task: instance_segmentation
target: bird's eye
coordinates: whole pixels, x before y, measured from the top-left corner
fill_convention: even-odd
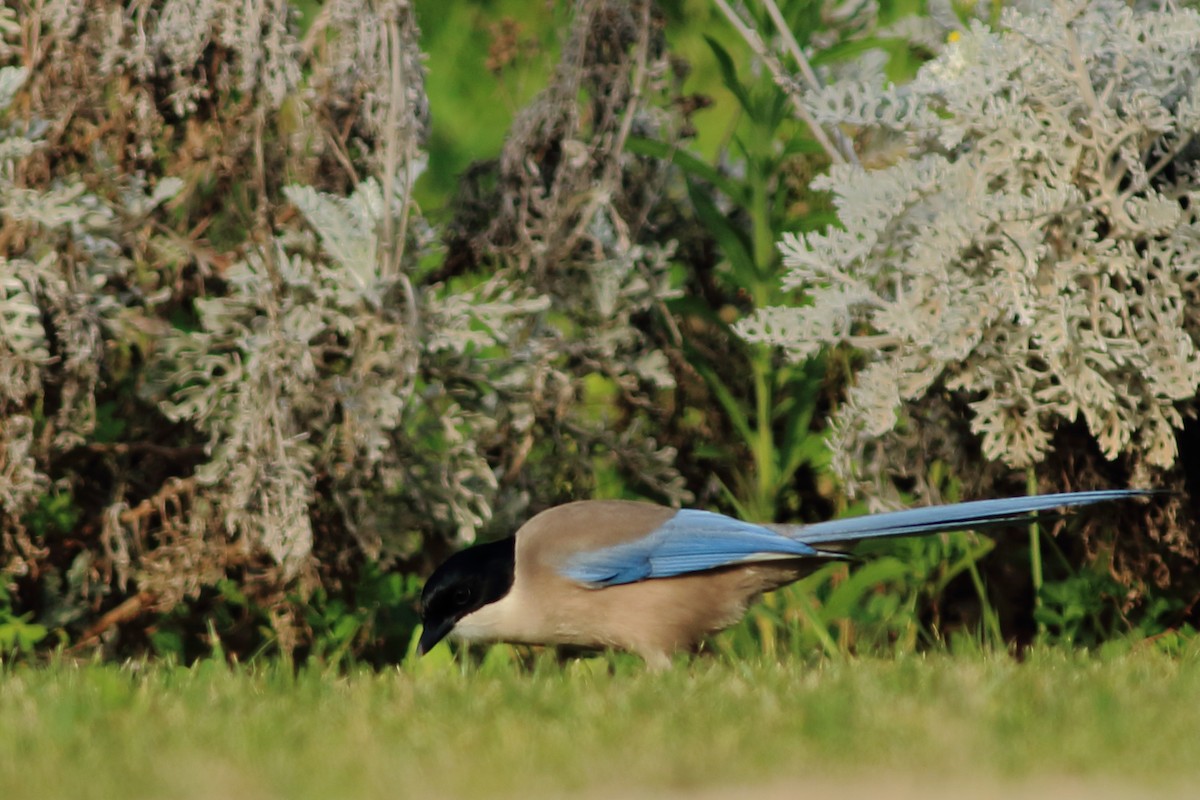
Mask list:
[[[469,604],[473,597],[473,593],[470,587],[465,586],[455,587],[452,597],[452,600],[455,605],[460,607]]]

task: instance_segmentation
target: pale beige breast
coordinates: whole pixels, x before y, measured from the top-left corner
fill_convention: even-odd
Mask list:
[[[652,661],[680,650],[694,650],[705,637],[736,623],[760,595],[799,578],[809,567],[800,561],[780,561],[765,565],[736,566],[669,578],[654,579],[591,590],[556,575],[544,574],[538,579],[542,587],[553,581],[554,588],[526,599],[526,611],[533,611],[543,632],[552,632],[554,643],[591,647],[613,647],[633,651]],[[535,610],[529,607],[535,603],[541,606]]]

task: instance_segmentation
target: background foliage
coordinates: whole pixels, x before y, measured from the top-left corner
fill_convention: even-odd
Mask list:
[[[46,3],[6,6],[0,17],[0,646],[7,652],[56,647],[134,653],[398,660],[408,648],[418,576],[457,545],[510,532],[533,512],[573,497],[616,496],[706,506],[758,520],[811,520],[854,509],[853,491],[890,503],[1137,482],[1187,488],[1194,390],[1192,253],[1195,15],[1083,3],[1023,14],[937,2],[639,3],[585,0],[558,9],[377,0]],[[1082,643],[1129,631],[1147,635],[1194,622],[1194,534],[1184,495],[1130,512],[1124,528],[1094,522],[1032,545],[960,535],[896,544],[863,568],[829,567],[766,603],[717,649],[774,653],[923,647],[958,629],[998,646],[1036,633]],[[1046,59],[1016,58],[1035,39]]]
[[[876,78],[841,82],[797,100],[824,124],[855,124],[899,143],[904,155],[881,169],[850,163],[836,165],[814,185],[832,190],[842,226],[809,235],[784,235],[785,286],[808,287],[806,305],[763,309],[740,327],[752,339],[781,345],[802,360],[833,344],[856,345],[868,361],[831,421],[832,466],[850,487],[887,501],[899,476],[929,498],[941,492],[928,478],[932,460],[946,461],[973,493],[1004,492],[1025,469],[1029,486],[1098,486],[1127,481],[1181,487],[1192,462],[1187,426],[1200,376],[1195,213],[1196,74],[1200,71],[1200,14],[1191,9],[1140,8],[1119,2],[1058,2],[1006,8],[993,29],[976,20],[956,31],[952,44],[901,89]],[[1171,502],[1138,512],[1129,524],[1153,533],[1116,542],[1112,568],[1127,581],[1140,574],[1162,583],[1191,574],[1198,555],[1182,492]]]

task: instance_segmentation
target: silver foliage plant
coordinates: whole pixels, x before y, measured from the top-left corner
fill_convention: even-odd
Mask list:
[[[34,421],[31,415],[20,412],[42,388],[42,368],[51,358],[40,308],[34,293],[43,278],[48,275],[53,254],[45,254],[37,261],[0,258],[0,408],[3,412],[3,424],[0,428],[0,507],[10,514],[28,511],[36,497],[48,488],[50,481],[38,468],[32,452]],[[10,182],[12,163],[37,147],[37,139],[12,125],[0,132],[0,206],[11,214],[10,206],[19,203],[34,213],[41,211],[35,197],[24,195]],[[27,76],[27,70],[14,67],[0,68],[0,112],[6,111]],[[15,529],[6,524],[2,532],[10,549]]]
[[[86,444],[96,425],[96,391],[99,386],[106,341],[120,335],[129,323],[114,286],[122,283],[133,262],[121,242],[128,230],[143,225],[148,215],[180,190],[178,179],[162,179],[151,189],[140,175],[128,176],[116,201],[106,201],[88,191],[80,179],[57,183],[43,190],[22,186],[16,178],[21,162],[44,147],[45,122],[0,116],[0,215],[9,255],[0,255],[0,537],[0,569],[10,574],[25,575],[42,547],[31,539],[20,520],[48,492],[71,491],[65,480],[60,487],[46,470],[46,451],[61,455]],[[25,68],[0,68],[0,114],[4,113],[30,76]],[[49,386],[57,392],[57,412],[43,417],[43,397]]]
[[[655,398],[674,384],[667,358],[638,324],[673,294],[669,247],[630,232],[643,207],[626,203],[621,187],[644,188],[622,143],[650,112],[624,84],[662,81],[663,56],[632,58],[650,49],[649,32],[613,0],[603,6],[620,14],[589,18],[602,33],[620,18],[616,65],[594,64],[595,80],[610,83],[604,122],[591,132],[578,91],[564,91],[547,115],[572,114],[569,167],[555,173],[551,198],[540,195],[538,165],[518,164],[531,213],[519,228],[537,264],[518,259],[460,272],[438,266],[437,235],[411,200],[429,119],[415,10],[408,0],[330,0],[306,20],[285,0],[206,0],[202,3],[50,0],[0,11],[0,57],[32,68],[0,70],[0,99],[23,112],[0,117],[0,454],[0,570],[44,589],[58,625],[82,624],[107,602],[123,595],[122,615],[170,607],[229,577],[271,616],[283,648],[304,634],[288,592],[342,582],[362,558],[415,557],[425,544],[469,541],[483,528],[505,529],[533,503],[586,481],[599,452],[673,499],[685,493],[671,450],[646,431]],[[587,404],[590,375],[609,377],[633,412],[614,421]],[[64,559],[59,526],[87,531]],[[573,60],[580,61],[589,42],[580,26]]]
[[[421,541],[410,536],[438,525],[449,535],[469,539],[489,517],[497,482],[479,446],[496,421],[450,396],[441,380],[447,363],[470,362],[483,348],[501,344],[523,315],[545,309],[544,299],[519,296],[490,283],[444,299],[436,289],[420,292],[411,305],[399,290],[400,282],[383,274],[384,217],[400,215],[407,197],[385,198],[378,182],[367,177],[347,199],[295,185],[285,191],[320,239],[319,247],[299,236],[284,236],[230,269],[228,295],[197,301],[202,330],[169,338],[165,358],[175,366],[170,382],[180,387],[164,406],[172,417],[197,423],[209,436],[210,460],[196,472],[201,484],[217,487],[225,526],[234,539],[265,550],[291,575],[307,562],[314,545],[312,517],[318,475],[329,481],[333,499],[363,550],[376,557],[411,550]],[[395,506],[395,517],[385,518],[379,503]]]
[[[1081,419],[1107,459],[1125,455],[1136,468],[1172,466],[1177,457],[1175,433],[1200,384],[1200,186],[1194,138],[1200,130],[1200,14],[1190,9],[1132,7],[1118,0],[1024,4],[1005,10],[996,30],[974,22],[903,88],[860,82],[835,84],[802,100],[820,123],[882,130],[905,144],[905,154],[885,169],[837,164],[819,184],[833,193],[843,227],[782,240],[788,287],[807,290],[810,303],[764,310],[739,325],[747,339],[781,345],[793,358],[807,358],[828,345],[851,344],[869,359],[832,421],[831,442],[835,468],[852,483],[912,469],[912,432],[945,416],[932,409],[948,391],[969,403],[971,428],[987,459],[1023,469],[1046,459],[1056,427]]]
[[[6,260],[0,263],[5,318],[24,324],[6,325],[0,340],[0,378],[13,371],[30,379],[13,383],[0,408],[0,429],[5,479],[0,485],[3,570],[10,575],[41,573],[46,583],[67,585],[60,622],[74,619],[115,587],[126,591],[131,580],[165,607],[221,577],[235,550],[210,535],[212,517],[230,504],[196,493],[193,480],[168,475],[152,497],[137,496],[141,475],[119,472],[130,453],[158,452],[168,463],[188,451],[169,442],[114,442],[96,437],[98,393],[131,376],[129,364],[113,367],[130,353],[152,353],[170,328],[159,316],[184,289],[175,265],[196,253],[201,281],[211,273],[206,248],[162,224],[161,206],[192,194],[211,173],[201,162],[225,147],[225,161],[237,159],[261,142],[264,112],[231,136],[211,110],[237,91],[256,101],[258,109],[275,109],[300,86],[303,51],[292,33],[297,17],[287,0],[140,3],[51,0],[0,14],[0,56],[34,65],[30,70],[6,70],[0,83],[6,104],[20,87],[25,93],[26,119],[15,119],[0,138],[4,172],[0,194]],[[63,574],[40,560],[64,555],[27,523],[29,513],[54,493],[67,497],[72,513],[85,513],[75,496],[108,497],[98,528]],[[111,462],[84,477],[66,465],[93,457]],[[157,176],[165,151],[180,157],[170,165],[188,178]],[[57,409],[51,420],[40,420],[43,406]],[[268,552],[279,552],[276,542],[265,542]],[[107,484],[107,469],[120,477]],[[250,549],[264,544],[246,537]],[[209,60],[222,47],[226,55]]]
[[[489,348],[504,345],[525,316],[545,309],[545,299],[492,281],[451,293],[441,285],[421,286],[410,276],[433,235],[412,208],[411,187],[422,166],[420,143],[427,116],[415,18],[408,3],[341,1],[328,5],[321,21],[332,48],[312,83],[332,91],[363,92],[359,133],[370,171],[347,198],[300,185],[285,187],[284,196],[301,214],[308,232],[285,230],[227,271],[228,293],[195,301],[201,329],[175,333],[163,347],[169,383],[177,388],[162,406],[172,418],[193,423],[208,436],[209,459],[195,475],[202,486],[213,487],[223,525],[232,541],[267,552],[290,579],[312,561],[319,482],[361,551],[375,558],[413,552],[434,532],[468,541],[491,516],[498,481],[482,451],[503,412],[493,389],[454,393],[455,378],[470,375],[483,387],[504,377],[480,356]]]

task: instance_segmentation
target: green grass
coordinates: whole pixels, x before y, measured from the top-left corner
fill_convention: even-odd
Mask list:
[[[266,798],[538,797],[574,792],[586,797],[706,788],[716,798],[748,785],[781,797],[802,784],[841,791],[841,797],[879,796],[880,787],[927,786],[939,797],[1005,787],[1081,785],[1081,797],[1122,785],[1157,795],[1183,789],[1200,777],[1200,647],[1168,656],[1150,647],[1110,658],[1050,650],[1035,652],[1021,663],[1005,655],[936,655],[782,663],[737,663],[714,657],[683,663],[664,674],[646,674],[629,659],[593,659],[560,666],[546,657],[527,670],[490,658],[480,667],[460,667],[443,657],[401,669],[340,675],[314,669],[293,674],[280,665],[231,669],[211,661],[189,669],[163,666],[57,665],[0,667],[0,797],[10,800],[53,797]]]

